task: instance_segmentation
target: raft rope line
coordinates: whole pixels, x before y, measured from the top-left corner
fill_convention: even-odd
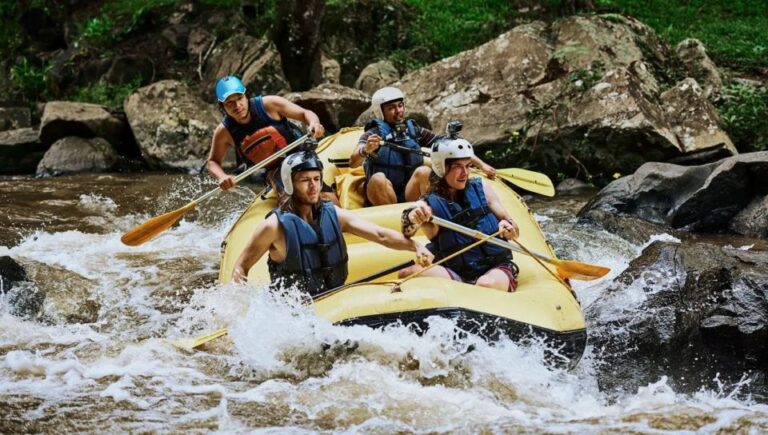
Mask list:
[[[500,230],[492,234],[488,235],[485,237],[438,261],[423,269],[403,279],[392,282],[394,284],[392,292],[396,292],[401,291],[400,287],[402,284],[434,267],[439,265],[481,244],[486,242],[491,239],[498,236],[502,230]]]

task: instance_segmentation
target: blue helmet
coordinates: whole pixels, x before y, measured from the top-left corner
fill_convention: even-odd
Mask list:
[[[216,94],[218,101],[223,103],[231,94],[243,94],[246,92],[246,88],[243,84],[240,79],[234,76],[227,76],[218,80],[215,87]]]

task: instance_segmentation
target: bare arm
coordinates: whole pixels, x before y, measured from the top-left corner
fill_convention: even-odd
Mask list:
[[[308,125],[311,133],[315,138],[321,138],[325,132],[323,127],[317,115],[312,111],[304,108],[282,97],[273,95],[262,97],[264,108],[268,115],[274,119],[279,119],[286,117],[302,122]]]
[[[252,266],[269,250],[274,246],[276,242],[282,235],[282,229],[277,219],[277,216],[273,214],[259,224],[256,228],[250,240],[234,265],[232,276],[233,281],[242,283],[246,281],[248,273]]]
[[[489,208],[494,214],[500,222],[499,225],[499,230],[502,230],[502,236],[507,239],[517,238],[519,235],[519,229],[516,223],[512,219],[508,212],[504,208],[495,192],[488,183],[482,180],[483,189]]]
[[[423,199],[415,202],[413,207],[408,214],[409,219],[412,224],[412,231],[404,236],[409,237],[413,235],[421,228],[428,239],[432,239],[437,236],[440,227],[430,222],[432,215],[432,211],[428,204]]]
[[[407,250],[418,253],[419,262],[423,265],[431,264],[433,256],[421,243],[406,237],[402,234],[396,231],[385,228],[365,220],[346,210],[336,207],[338,218],[343,232],[348,232],[373,242],[378,243],[390,248],[400,250]]]
[[[473,155],[471,159],[472,165],[476,167],[485,173],[489,178],[494,179],[496,176],[496,169],[491,166],[483,161],[477,156]]]
[[[235,186],[234,178],[223,170],[222,165],[227,153],[229,146],[233,145],[233,140],[230,134],[223,124],[219,124],[214,131],[212,139],[211,147],[208,158],[207,165],[209,173],[217,182],[223,190],[228,190]]]
[[[361,135],[357,145],[350,156],[350,167],[354,168],[362,165],[365,159],[364,153],[375,153],[381,145],[381,139],[379,135],[374,133],[379,130],[368,130]]]

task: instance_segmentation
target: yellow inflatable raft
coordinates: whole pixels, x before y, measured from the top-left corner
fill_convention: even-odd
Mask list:
[[[516,339],[536,336],[545,338],[573,365],[580,359],[586,343],[586,329],[580,307],[567,283],[556,276],[555,268],[535,261],[532,257],[515,253],[514,258],[520,269],[517,292],[508,293],[440,278],[416,277],[398,285],[394,282],[398,276],[394,270],[372,281],[329,291],[316,297],[313,303],[319,315],[339,325],[362,324],[377,327],[397,322],[424,328],[430,315],[454,318],[462,329],[492,339],[504,334]],[[338,181],[340,197],[343,205],[368,220],[399,231],[401,212],[409,203],[358,209],[362,186],[358,177],[347,173],[346,162],[362,132],[358,127],[342,131],[321,141],[317,150],[325,166],[324,181],[330,185]],[[349,260],[349,283],[405,263],[413,258],[413,253],[392,250],[349,234],[346,238]],[[257,197],[233,226],[223,242],[219,280],[224,283],[229,282],[233,266],[249,239],[255,227],[275,205],[275,197],[271,194],[265,198]],[[501,200],[520,228],[520,240],[528,250],[554,258],[554,253],[523,200],[500,180],[488,180]],[[270,282],[265,256],[249,271],[248,282],[259,285]],[[425,245],[427,240],[420,236]]]

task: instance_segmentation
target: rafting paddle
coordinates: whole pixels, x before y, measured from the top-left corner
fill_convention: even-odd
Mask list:
[[[352,282],[323,292],[312,297],[313,301],[320,300],[332,295],[339,291],[351,286],[367,282],[376,279],[414,264],[414,259],[409,261],[396,265],[375,273],[371,274]],[[228,333],[228,328],[225,327],[210,333],[196,337],[176,340],[172,342],[173,346],[180,349],[190,351]]]
[[[185,214],[195,208],[197,204],[209,198],[222,191],[219,186],[180,208],[162,215],[154,217],[124,233],[121,238],[122,243],[129,246],[138,246],[153,238],[162,232],[168,229],[172,226]],[[282,157],[303,143],[308,137],[308,135],[304,135],[284,148],[268,157],[239,175],[234,179],[235,183],[239,182],[278,159]]]
[[[610,272],[610,268],[571,260],[562,260],[550,257],[519,248],[511,243],[494,237],[487,242],[525,255],[529,255],[556,266],[560,275],[565,278],[569,278],[588,281],[597,279],[605,275]],[[433,216],[431,222],[437,225],[477,239],[485,238],[487,235],[479,231],[474,230],[437,217]]]
[[[528,191],[550,197],[555,196],[555,190],[552,182],[547,175],[541,173],[519,168],[504,168],[496,170],[496,175],[500,178],[509,183]],[[418,154],[429,158],[431,153],[399,145],[385,140],[381,145],[400,151]]]

